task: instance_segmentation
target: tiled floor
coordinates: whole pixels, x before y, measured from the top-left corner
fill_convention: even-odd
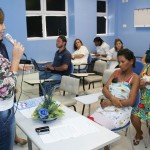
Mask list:
[[[20,100],[23,100],[38,96],[38,86],[31,86],[24,83],[23,82],[22,94],[20,98]],[[120,140],[116,142],[111,145],[111,150],[129,150],[131,149],[130,144],[129,138],[127,134],[127,137],[125,137],[123,132],[121,133],[120,134],[122,135]],[[150,145],[149,143],[149,147],[146,149],[142,140],[138,146],[135,146],[135,150],[150,150]],[[18,145],[14,144],[14,150],[28,150],[28,146],[27,145],[23,146]],[[142,128],[144,132],[144,140],[146,140],[147,132],[147,128],[145,124],[145,122],[142,123]],[[22,131],[17,127],[17,132],[18,136],[25,138],[27,138],[26,137]],[[99,102],[92,104],[91,108],[91,112],[93,112],[99,104]],[[77,112],[81,113],[82,109],[82,105],[81,103],[77,103]],[[134,128],[131,126],[130,128],[132,140],[134,138],[135,132]],[[98,91],[102,88],[101,87],[100,83],[97,83],[95,87],[96,91]],[[21,90],[20,86],[20,82],[18,85],[18,93],[17,95],[19,98],[19,94]],[[85,114],[83,115],[87,116],[88,114],[88,108],[87,105],[85,109]],[[33,150],[38,150],[38,149],[33,143]],[[81,85],[81,94],[83,94],[82,87]],[[62,148],[62,150],[66,150],[64,149]],[[20,81],[21,77],[19,80]],[[86,88],[87,90],[87,85]]]

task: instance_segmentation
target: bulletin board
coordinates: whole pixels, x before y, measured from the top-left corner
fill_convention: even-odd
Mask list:
[[[138,9],[134,10],[134,27],[150,27],[150,8],[147,8],[143,9]]]

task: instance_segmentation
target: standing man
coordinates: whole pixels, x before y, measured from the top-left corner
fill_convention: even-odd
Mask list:
[[[51,79],[55,80],[51,82],[46,82],[42,83],[42,85],[44,88],[47,94],[53,87],[53,86],[60,83],[62,76],[63,75],[69,75],[70,73],[69,68],[70,70],[71,62],[71,56],[70,52],[66,49],[67,40],[65,36],[61,35],[57,38],[56,45],[56,46],[58,49],[55,54],[54,60],[52,64],[53,65],[47,65],[45,66],[48,71],[44,71],[43,73],[43,71],[39,73],[39,78],[42,79]],[[42,91],[41,90],[40,88],[40,93],[38,94],[43,95]]]

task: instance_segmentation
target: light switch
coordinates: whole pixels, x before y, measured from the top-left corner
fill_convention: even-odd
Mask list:
[[[127,24],[123,24],[123,28],[126,28],[127,26]]]
[[[122,3],[128,3],[128,0],[122,0]]]

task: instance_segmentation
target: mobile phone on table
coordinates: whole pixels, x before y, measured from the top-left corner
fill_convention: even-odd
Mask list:
[[[40,135],[51,133],[50,132],[49,126],[44,126],[42,127],[35,128],[35,131]]]

